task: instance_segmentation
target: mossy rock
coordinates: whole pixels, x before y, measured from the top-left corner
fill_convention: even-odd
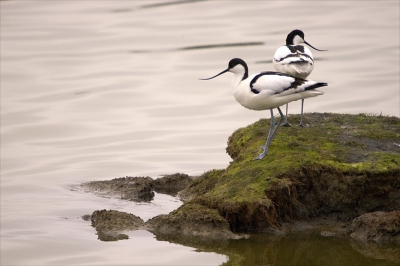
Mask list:
[[[115,241],[129,238],[127,235],[120,233],[124,231],[138,230],[144,225],[144,221],[139,217],[129,213],[112,210],[98,210],[94,211],[91,217],[92,226],[96,229],[97,233],[99,239],[103,241]]]
[[[176,174],[166,175],[157,179],[153,179],[150,177],[125,177],[102,181],[92,181],[79,185],[86,191],[109,197],[116,197],[121,199],[139,202],[149,202],[153,200],[155,195],[154,190],[158,193],[168,194],[175,197],[177,193],[183,189],[193,181],[193,177],[180,173],[174,173]]]
[[[379,243],[392,243],[400,245],[400,211],[385,212],[376,212],[364,214],[356,218],[352,221],[351,228],[352,232],[350,236],[355,239],[358,239],[364,241],[369,241]],[[400,253],[399,256],[400,259]]]
[[[218,211],[229,223],[232,231],[260,231],[272,227],[279,228],[281,223],[296,219],[305,219],[335,213],[339,219],[348,221],[364,213],[374,211],[392,211],[400,208],[400,118],[361,114],[357,115],[321,113],[304,114],[304,119],[310,126],[303,128],[296,126],[280,128],[271,144],[267,156],[261,160],[254,160],[259,151],[259,147],[265,143],[270,124],[269,120],[263,119],[245,128],[241,128],[232,134],[228,141],[227,153],[234,159],[226,169],[209,171],[193,181],[191,185],[180,194],[186,202],[199,204]],[[290,116],[290,121],[299,120],[299,116]]]
[[[180,173],[177,173],[169,175],[164,175],[163,177],[155,179],[153,182],[154,184],[154,190],[158,193],[166,194],[174,196],[176,196],[178,192],[182,190],[187,186],[193,181],[193,177],[190,176],[186,174]]]
[[[117,197],[121,199],[133,201],[138,202],[148,202],[154,199],[154,180],[149,177],[122,177],[110,180],[100,181],[91,181],[86,183],[80,184],[84,189],[88,191],[109,196],[113,196]]]
[[[161,236],[165,235],[168,236],[173,235],[211,239],[238,239],[241,237],[232,233],[229,227],[229,223],[216,211],[218,210],[208,208],[202,205],[196,204],[188,203],[166,215],[159,215],[147,221],[145,225],[145,229],[156,234],[156,235]]]

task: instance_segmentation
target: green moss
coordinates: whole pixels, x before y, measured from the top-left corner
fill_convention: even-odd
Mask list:
[[[398,118],[394,117],[389,117],[378,115],[380,116],[369,114],[360,114],[354,118],[355,122],[364,126],[358,127],[356,133],[355,131],[355,136],[368,138],[380,140],[400,140],[400,130],[394,131],[389,129],[398,128]]]
[[[219,214],[215,209],[210,209],[198,204],[195,204],[189,203],[184,205],[170,213],[170,217],[176,218],[176,220],[181,220],[183,216],[185,219],[198,220],[203,220],[218,221],[225,222],[225,221]]]
[[[287,202],[296,202],[296,190],[294,186],[301,182],[294,179],[296,175],[303,175],[308,172],[322,173],[326,172],[337,173],[338,177],[346,175],[400,175],[400,148],[392,143],[400,141],[400,118],[368,115],[312,114],[306,114],[304,118],[309,125],[305,128],[294,126],[280,128],[270,146],[268,153],[263,160],[253,160],[260,151],[259,147],[265,143],[269,128],[270,120],[262,119],[255,123],[244,128],[239,129],[229,137],[227,151],[233,160],[226,169],[207,172],[196,180],[188,190],[195,195],[193,200],[210,207],[218,209],[220,213],[226,216],[235,214],[235,219],[239,219],[253,222],[259,218],[249,216],[261,213],[272,222]],[[297,121],[300,116],[289,116],[290,121]],[[278,195],[292,199],[277,199]],[[281,206],[274,201],[282,201]]]
[[[392,162],[398,160],[396,154],[386,153],[371,153],[367,155],[364,162],[346,162],[345,155],[362,152],[368,144],[368,140],[359,140],[362,131],[362,138],[367,138],[368,129],[372,124],[374,129],[379,128],[379,132],[372,129],[370,139],[377,139],[376,135],[382,139],[393,140],[400,139],[399,134],[388,130],[385,124],[395,127],[395,131],[400,132],[399,119],[387,118],[363,115],[353,116],[349,115],[342,115],[342,119],[338,119],[338,115],[327,116],[320,125],[316,124],[307,128],[290,127],[280,129],[270,147],[268,155],[262,160],[252,161],[258,152],[257,148],[264,144],[268,129],[268,120],[261,120],[247,127],[237,130],[229,140],[227,151],[232,154],[235,160],[227,169],[219,183],[229,187],[228,191],[234,190],[235,197],[240,199],[240,194],[244,197],[257,197],[262,194],[266,184],[263,180],[269,176],[275,176],[288,171],[292,168],[296,168],[307,163],[327,165],[340,169],[356,169],[361,172],[382,169],[398,168],[398,164]],[[351,131],[346,130],[346,124],[352,124]],[[351,137],[359,139],[345,140]],[[255,187],[254,182],[259,183]],[[373,170],[370,166],[375,166]],[[252,191],[252,195],[247,194]]]

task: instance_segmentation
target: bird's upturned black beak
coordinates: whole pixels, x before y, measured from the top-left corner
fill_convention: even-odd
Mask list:
[[[329,51],[327,50],[321,50],[314,47],[310,44],[308,42],[304,41],[305,45],[306,44],[312,48],[318,51]]]
[[[225,70],[214,76],[209,78],[201,79],[199,80],[209,80],[214,78],[229,71],[229,68]]]

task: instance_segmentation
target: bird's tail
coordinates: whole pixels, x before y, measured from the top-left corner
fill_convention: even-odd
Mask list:
[[[328,83],[320,82],[315,82],[309,81],[309,84],[307,84],[308,82],[304,85],[307,85],[305,86],[305,90],[312,90],[320,87],[327,86],[328,86]]]

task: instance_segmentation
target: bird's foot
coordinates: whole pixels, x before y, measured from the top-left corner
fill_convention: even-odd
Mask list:
[[[252,160],[260,160],[264,158],[266,154],[262,153],[260,154],[255,158]]]
[[[300,122],[298,126],[303,127],[308,127],[304,124],[303,123],[303,122]]]
[[[287,120],[281,125],[287,127],[291,127],[291,123],[290,125]]]
[[[255,158],[252,160],[260,160],[264,158],[267,153],[267,149],[266,145],[264,145],[259,148],[262,149],[262,152]]]

